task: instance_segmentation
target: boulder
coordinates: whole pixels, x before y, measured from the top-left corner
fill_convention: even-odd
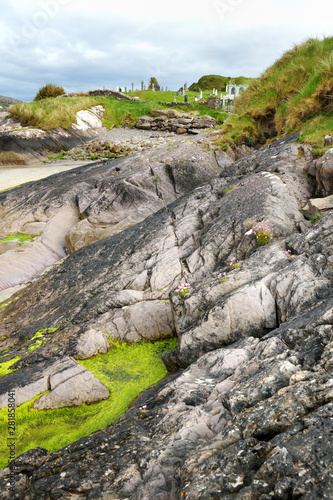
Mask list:
[[[88,404],[103,400],[108,398],[110,394],[109,389],[97,379],[98,378],[82,366],[80,370],[76,367],[72,370],[66,370],[65,373],[56,374],[50,377],[50,392],[43,395],[33,403],[33,408],[40,410],[47,410],[65,407],[81,406],[84,403]]]
[[[325,153],[321,159],[317,160],[316,165],[316,182],[317,180],[316,194],[317,194],[323,197],[326,197],[333,194],[333,148],[329,148]]]
[[[310,199],[308,202],[308,206],[311,214],[314,215],[320,214],[322,212],[328,211],[333,209],[333,195],[330,195],[330,196],[323,198]]]
[[[27,366],[17,371],[13,371],[7,375],[2,376],[0,380],[0,408],[6,407],[8,402],[8,391],[15,391],[15,404],[18,406],[44,392],[51,391],[35,401],[33,407],[41,410],[45,409],[60,408],[66,406],[77,406],[84,402],[88,403],[98,401],[105,399],[109,396],[109,390],[89,371],[68,357],[63,357],[53,362],[49,360],[37,363],[31,366]]]

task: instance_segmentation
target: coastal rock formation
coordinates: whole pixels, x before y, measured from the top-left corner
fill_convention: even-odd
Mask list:
[[[64,149],[69,149],[85,142],[90,139],[94,138],[104,130],[101,119],[104,110],[102,106],[95,106],[88,110],[82,110],[77,113],[77,123],[72,125],[69,131],[61,128],[48,131],[26,127],[22,127],[21,123],[11,118],[5,118],[0,121],[0,150],[5,152],[10,151],[18,154],[27,161],[35,160],[45,156],[50,152],[60,152]]]
[[[94,164],[58,174],[34,183],[28,183],[14,190],[0,194],[0,240],[12,233],[34,235],[33,240],[15,248],[12,242],[2,244],[0,259],[0,290],[17,285],[43,272],[46,268],[73,251],[109,235],[113,235],[141,221],[196,186],[206,182],[220,171],[212,153],[192,142],[184,140],[131,157]]]
[[[198,143],[185,142],[188,156],[174,163],[160,150],[151,174],[146,176],[134,170],[136,161],[152,169],[144,154],[132,158],[127,171],[124,158],[108,165],[82,167],[75,188],[65,189],[54,179],[30,185],[30,200],[23,201],[23,192],[18,189],[1,196],[3,211],[7,206],[42,210],[43,193],[47,193],[47,204],[62,207],[66,201],[75,202],[79,215],[109,223],[127,216],[130,225],[73,252],[17,294],[0,312],[3,361],[13,360],[14,375],[45,360],[54,361],[69,356],[81,359],[106,351],[109,337],[133,342],[144,339],[155,340],[177,334],[179,341],[174,351],[163,357],[171,375],[141,394],[128,411],[114,423],[54,453],[38,447],[16,458],[16,499],[90,498],[143,500],[276,499],[330,499],[333,495],[332,461],[333,409],[333,291],[333,215],[327,212],[312,226],[301,211],[318,190],[311,148],[294,142],[298,136],[289,136],[231,164],[218,167],[214,154]],[[44,345],[14,361],[40,328],[58,329],[46,335]],[[271,228],[274,237],[268,245],[259,245],[253,227],[261,221]],[[10,499],[6,484],[10,470],[0,471],[0,497]],[[174,291],[180,283],[188,283],[189,292],[182,296]],[[125,189],[129,189],[113,203],[115,189]],[[121,168],[119,175],[109,177],[112,166]],[[150,197],[156,183],[155,197]]]

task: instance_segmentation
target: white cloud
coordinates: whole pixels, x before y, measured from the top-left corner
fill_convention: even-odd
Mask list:
[[[16,0],[15,3],[3,2],[0,26],[0,94],[27,100],[31,100],[42,85],[49,82],[63,85],[67,91],[88,90],[94,88],[130,85],[132,80],[138,88],[142,79],[147,83],[151,76],[156,76],[162,86],[177,89],[187,80],[188,84],[198,80],[203,74],[219,74],[227,76],[258,76],[287,50],[311,36],[332,36],[330,13],[332,0],[318,0],[315,5],[307,0],[210,0],[204,4],[201,0],[171,0],[163,4],[148,0],[130,0],[113,2],[84,0]]]

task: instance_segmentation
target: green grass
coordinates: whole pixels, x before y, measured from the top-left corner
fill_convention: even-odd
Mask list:
[[[333,37],[321,39],[311,39],[287,52],[269,68],[263,74],[259,79],[253,81],[249,87],[235,102],[234,112],[224,124],[221,129],[221,136],[217,142],[232,144],[252,143],[260,138],[265,140],[286,135],[298,131],[302,132],[300,141],[310,143],[320,151],[324,152],[324,135],[333,132],[332,124],[333,106]]]
[[[126,93],[128,95],[132,97],[135,96],[139,97],[141,100],[145,100],[153,102],[174,102],[175,99],[177,103],[184,103],[184,96],[180,95],[176,96],[176,91],[165,91],[163,92],[147,90],[145,91],[130,91]],[[197,91],[185,91],[188,98],[188,102],[195,102],[195,97],[200,98],[200,93]],[[202,100],[206,100],[211,94],[212,96],[213,86],[208,90],[203,91],[203,96]]]
[[[108,97],[90,96],[50,98],[35,102],[27,103],[21,103],[10,107],[9,111],[12,117],[18,120],[25,126],[36,127],[45,130],[55,129],[61,127],[67,130],[71,127],[72,123],[76,123],[76,113],[80,110],[85,110],[97,105],[102,105],[105,109],[103,121],[103,126],[109,129],[123,125],[134,126],[138,118],[143,115],[148,115],[152,109],[165,109],[165,106],[158,101],[169,102],[173,101],[174,92],[159,92],[147,91],[145,92],[140,92],[140,98],[150,100],[150,102],[131,101],[123,100],[123,101]],[[181,111],[188,112],[193,111],[197,111],[199,115],[208,114],[216,119],[221,125],[228,115],[223,111],[210,110],[209,108],[198,104],[194,104],[189,106],[182,106]],[[183,103],[184,99],[179,97],[178,101]],[[57,158],[61,159],[61,153]]]
[[[174,348],[178,339],[170,339],[154,343],[145,342],[140,344],[118,344],[105,355],[99,355],[91,359],[78,362],[98,377],[109,389],[111,394],[108,400],[90,405],[84,405],[74,408],[65,408],[40,412],[31,408],[33,402],[36,398],[16,408],[16,449],[17,455],[37,446],[42,446],[50,451],[54,451],[78,439],[110,424],[126,411],[135,398],[144,390],[157,382],[167,375],[167,371],[160,358],[166,352]],[[0,467],[4,467],[6,463],[7,415],[7,408],[2,408],[0,412]],[[16,359],[0,366],[6,366],[6,370]]]
[[[83,96],[79,97],[61,97],[56,99],[50,98],[35,102],[14,105],[9,108],[10,115],[21,122],[25,126],[36,127],[45,130],[55,129],[61,127],[68,131],[73,123],[76,123],[76,113],[80,110],[85,110],[97,105],[102,105],[105,109],[103,125],[110,129],[123,124],[134,125],[137,119],[141,116],[149,113],[151,109],[156,109],[157,105],[156,102],[146,103],[131,101],[120,101],[116,99],[108,97],[90,96]]]
[[[227,85],[230,81],[231,77],[227,76],[228,77],[217,75],[206,75],[201,77],[197,83],[193,83],[188,89],[195,91],[199,88],[203,90],[211,89],[215,88],[219,91]],[[249,78],[241,76],[232,78],[236,85],[240,85],[244,84],[247,85],[253,81],[253,78]]]

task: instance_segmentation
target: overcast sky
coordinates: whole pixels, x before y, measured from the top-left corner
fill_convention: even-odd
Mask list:
[[[333,8],[332,0],[208,0],[115,0],[0,0],[0,94],[31,102],[41,86],[52,83],[63,86],[67,92],[86,91],[99,88],[131,87],[132,81],[137,89],[143,79],[147,85],[151,76],[155,76],[161,86],[178,90],[186,80],[189,86],[205,74],[258,77],[286,51],[312,37],[333,36],[332,20]]]

